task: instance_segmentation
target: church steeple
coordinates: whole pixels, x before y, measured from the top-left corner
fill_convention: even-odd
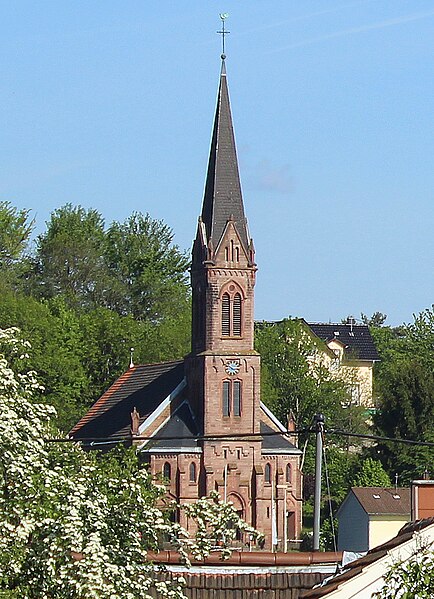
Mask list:
[[[232,220],[247,254],[250,242],[244,210],[238,167],[235,139],[232,122],[225,63],[223,58],[217,102],[204,196],[201,218],[205,226],[207,245],[211,244],[213,248],[217,248],[228,221]]]
[[[253,351],[253,292],[256,268],[253,243],[249,236],[243,203],[227,82],[224,55],[222,55],[222,64],[216,108],[202,211],[193,248],[191,273],[193,306],[192,321],[192,352],[211,351]]]

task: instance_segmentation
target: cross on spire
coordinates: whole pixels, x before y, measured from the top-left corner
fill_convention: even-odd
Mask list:
[[[229,17],[228,13],[220,13],[220,18],[222,22],[222,29],[216,33],[221,34],[222,38],[222,52],[221,57],[223,60],[226,58],[225,51],[225,36],[229,34],[230,32],[225,29],[225,20]]]

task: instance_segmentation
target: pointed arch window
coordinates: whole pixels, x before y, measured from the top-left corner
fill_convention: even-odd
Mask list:
[[[223,404],[223,416],[230,416],[231,393],[231,388],[230,390],[231,385],[230,381],[224,381],[223,384],[223,398],[222,396]]]
[[[190,482],[196,482],[197,474],[196,462],[191,462],[189,470],[189,478]]]
[[[170,463],[166,462],[165,461],[163,468],[163,477],[165,480],[170,481],[171,479],[171,467]]]
[[[291,484],[292,480],[292,471],[291,464],[288,463],[286,467],[286,483]]]
[[[242,385],[240,380],[224,380],[222,387],[222,410],[223,416],[228,417],[232,415],[239,417],[241,416],[242,408]]]
[[[233,410],[234,416],[241,416],[241,382],[239,381],[233,381]]]
[[[266,463],[264,471],[264,478],[266,483],[271,483],[272,478],[272,474],[271,467],[270,463]]]
[[[241,337],[242,333],[242,295],[238,292],[232,294],[225,292],[222,297],[221,304],[221,333],[223,337]]]

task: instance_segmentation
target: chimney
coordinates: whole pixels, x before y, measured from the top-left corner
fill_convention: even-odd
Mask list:
[[[426,478],[429,474],[427,470],[424,473],[424,478],[421,480],[415,480],[411,482],[411,520],[413,521],[431,517],[434,517],[434,480]]]

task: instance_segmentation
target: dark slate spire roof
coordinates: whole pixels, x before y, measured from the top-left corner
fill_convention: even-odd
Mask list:
[[[220,82],[210,152],[204,198],[202,209],[202,219],[205,225],[208,238],[216,248],[228,220],[232,217],[246,251],[249,245],[249,239],[244,211],[238,166],[234,133],[233,129],[225,65],[223,59],[220,78]]]

